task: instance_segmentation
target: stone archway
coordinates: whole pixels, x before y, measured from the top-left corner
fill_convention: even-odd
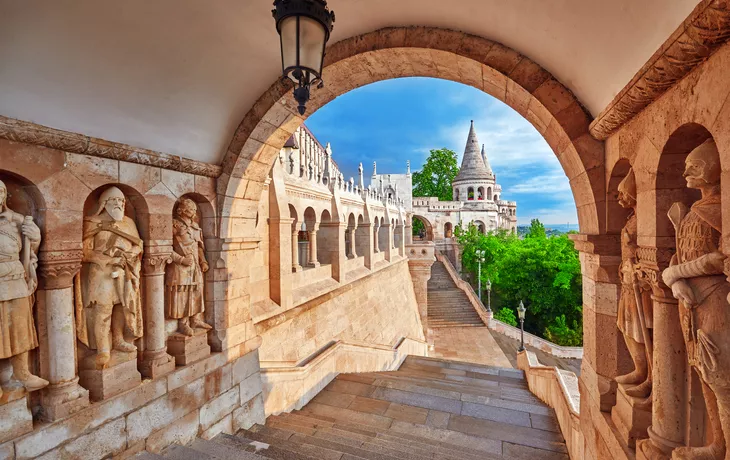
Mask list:
[[[434,241],[434,235],[433,226],[431,222],[427,218],[423,216],[414,214],[412,218],[413,220],[417,220],[423,223],[425,232],[423,236],[421,237],[423,241]]]
[[[358,87],[386,79],[414,76],[435,77],[459,82],[481,89],[509,105],[533,124],[552,148],[569,179],[577,209],[581,234],[601,234],[605,229],[604,145],[589,135],[590,117],[572,93],[548,72],[528,58],[501,44],[481,37],[445,29],[422,27],[398,27],[382,29],[338,42],[328,47],[324,72],[327,85],[322,90],[315,90],[307,108],[309,115],[338,96]],[[257,201],[271,166],[285,142],[306,117],[298,116],[289,81],[277,80],[259,99],[245,116],[236,131],[227,151],[218,185],[220,192],[226,196],[221,202],[221,237],[228,238],[254,236],[254,230],[246,217],[236,216],[232,210],[249,208],[239,200]]]

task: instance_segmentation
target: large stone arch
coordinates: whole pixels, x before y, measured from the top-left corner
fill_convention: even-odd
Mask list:
[[[425,27],[397,27],[382,29],[340,41],[328,47],[324,70],[325,88],[313,90],[307,113],[312,113],[338,96],[358,87],[386,79],[414,76],[434,77],[460,82],[482,90],[504,102],[530,121],[546,140],[556,155],[569,179],[577,209],[581,233],[601,234],[605,226],[604,144],[589,135],[590,116],[571,92],[548,72],[530,59],[501,44],[481,37],[450,30]],[[236,215],[235,210],[251,208],[236,202],[242,200],[258,201],[266,177],[281,148],[294,131],[307,118],[299,115],[291,94],[292,84],[287,80],[277,80],[259,99],[245,116],[236,131],[226,153],[218,186],[221,196],[221,237],[228,238],[255,236],[254,228],[247,216]]]

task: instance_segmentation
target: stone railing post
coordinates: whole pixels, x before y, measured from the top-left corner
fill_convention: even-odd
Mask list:
[[[435,256],[435,246],[433,242],[425,242],[425,243],[406,245],[406,251],[408,258],[408,263],[420,316],[425,336],[430,346],[434,345],[428,326],[428,296],[427,294],[428,282],[431,276],[431,268],[436,259]]]
[[[295,257],[296,252],[292,243],[286,238],[296,238],[292,231],[293,218],[269,218],[269,231],[271,244],[269,246],[269,279],[271,299],[283,307],[288,308],[292,299],[291,294],[291,284],[292,268],[296,267],[297,263],[289,259]]]
[[[171,252],[150,252],[155,247],[147,247],[143,260],[143,275],[145,283],[144,294],[144,341],[145,345],[139,370],[142,375],[149,378],[156,378],[164,375],[174,370],[175,366],[175,359],[167,353],[167,336],[165,328],[165,268],[171,261]]]
[[[45,420],[52,421],[66,417],[88,406],[89,402],[89,392],[78,384],[79,379],[76,369],[76,342],[74,318],[74,279],[81,267],[81,251],[75,252],[53,252],[40,254],[40,288],[38,292],[38,330],[41,341],[41,373],[50,383],[41,393],[42,416]]]

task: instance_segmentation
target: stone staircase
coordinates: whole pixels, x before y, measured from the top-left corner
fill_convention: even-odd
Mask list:
[[[428,323],[430,328],[451,327],[486,327],[475,310],[466,294],[455,284],[441,261],[436,261],[432,266],[431,277],[428,283]]]
[[[139,454],[137,458],[149,460],[165,458],[176,460],[201,459],[228,460],[241,459],[344,460],[372,459],[383,460],[415,460],[430,459],[453,460],[526,459],[569,459],[566,446],[553,411],[529,392],[522,371],[469,364],[430,358],[409,357],[397,372],[341,374],[301,410],[268,417],[265,426],[257,425],[233,435],[222,434],[209,441],[197,440],[189,446],[170,446],[163,457],[147,453]]]

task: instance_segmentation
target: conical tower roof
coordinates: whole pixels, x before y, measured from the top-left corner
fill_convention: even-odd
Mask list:
[[[482,144],[481,156],[484,163],[486,169],[489,174],[493,174],[493,172],[490,165],[486,154],[485,146],[486,145]]]
[[[479,143],[475,130],[473,121],[472,119],[469,133],[466,144],[461,167],[459,172],[454,180],[456,182],[479,180],[487,180],[491,178],[491,173],[485,166],[485,162],[480,154]]]

